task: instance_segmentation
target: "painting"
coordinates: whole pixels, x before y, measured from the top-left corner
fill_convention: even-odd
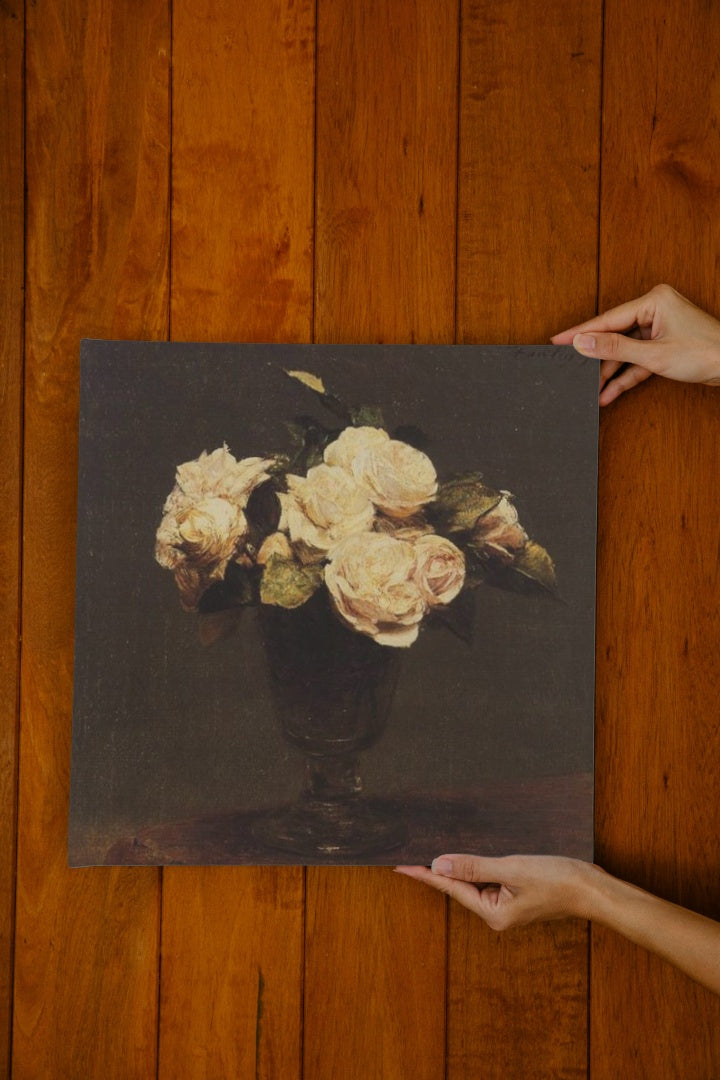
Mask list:
[[[567,347],[263,345],[86,341],[82,343],[73,732],[69,864],[383,864],[427,862],[444,849],[497,854],[538,851],[592,858],[592,800],[598,375],[596,366]]]

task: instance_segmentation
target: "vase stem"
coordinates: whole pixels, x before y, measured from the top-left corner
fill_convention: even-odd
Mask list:
[[[361,793],[362,789],[362,779],[358,771],[356,758],[352,756],[343,756],[339,757],[311,758],[306,765],[307,797],[325,800],[343,798]]]

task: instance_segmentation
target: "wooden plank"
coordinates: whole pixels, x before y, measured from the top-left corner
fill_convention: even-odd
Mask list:
[[[717,628],[720,522],[712,478],[717,475],[720,399],[714,391],[649,380],[602,415],[600,517],[604,523],[599,552],[597,787],[598,858],[608,869],[672,900],[720,919],[720,856],[717,839],[720,804],[720,744],[717,737],[718,691]],[[665,279],[717,316],[718,200],[720,196],[720,74],[715,58],[720,48],[720,11],[700,2],[652,2],[636,9],[611,0],[606,4],[600,309],[604,309]],[[720,1000],[657,960],[599,927],[592,932],[592,1075],[597,1079],[622,1075],[706,1077],[720,1074]],[[643,49],[627,51],[622,41],[644,41]]]
[[[553,4],[507,0],[498,5],[484,0],[464,0],[461,51],[458,261],[458,342],[546,342],[556,326],[568,326],[594,308],[596,284],[602,11],[600,0],[581,5],[568,0]]]
[[[461,50],[458,263],[458,341],[508,343],[548,339],[553,332],[595,308],[596,285],[601,37],[601,4],[507,2],[492,5],[482,0],[466,0],[463,9]],[[568,922],[495,934],[463,909],[451,905],[448,1010],[448,1077],[505,1076],[584,1077],[587,1069],[587,931],[584,923]]]
[[[173,190],[172,337],[182,340],[310,341],[312,325],[313,136],[314,94],[314,4],[307,0],[259,0],[239,6],[232,0],[175,1],[173,13]],[[163,951],[160,1039],[160,1075],[166,1077],[293,1077],[299,1075],[301,1055],[303,916],[304,880],[301,868],[227,868],[219,869],[167,869],[163,878]]]
[[[168,56],[169,32],[166,0],[150,0],[140,7],[125,0],[96,4],[79,0],[37,0],[27,10],[27,268],[23,613],[23,644],[13,1076],[19,1080],[41,1076],[122,1078],[155,1076],[158,943],[158,873],[154,870],[67,870],[67,817],[72,689],[78,354],[81,336],[164,336],[167,325]]]
[[[318,10],[318,40],[315,336],[318,341],[452,342],[454,327],[455,207],[458,8],[454,3],[408,0],[393,4],[380,0],[342,4],[321,0]],[[444,898],[381,868],[309,868],[308,872],[305,995],[305,1074],[314,1080],[378,1076],[433,1078],[444,1077],[444,1049],[446,909]]]
[[[320,0],[318,32],[315,337],[318,342],[350,341],[452,343],[454,335],[456,139],[457,128],[456,99],[458,11],[456,2],[434,5],[424,0],[355,2],[342,5]]]
[[[17,718],[19,679],[19,641],[22,443],[21,421],[22,405],[24,287],[24,138],[23,115],[24,70],[24,1],[16,0],[0,8],[0,117],[4,118],[0,147],[0,463],[0,504],[4,509],[0,523],[0,564],[3,568],[3,587],[0,591],[0,820],[4,823],[0,837],[0,1071],[9,1071],[15,880],[17,779]]]

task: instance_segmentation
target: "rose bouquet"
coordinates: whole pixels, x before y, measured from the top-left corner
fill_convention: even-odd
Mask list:
[[[237,460],[225,445],[179,466],[157,533],[156,562],[173,572],[183,609],[203,612],[238,611],[250,603],[292,609],[301,607],[321,589],[326,589],[333,612],[346,626],[383,646],[408,647],[414,642],[424,621],[440,619],[462,634],[463,620],[451,617],[460,597],[483,582],[509,589],[555,591],[553,559],[523,530],[510,492],[488,486],[479,471],[439,480],[431,459],[417,445],[419,432],[408,427],[390,435],[377,408],[352,408],[327,391],[319,377],[305,372],[286,372],[319,397],[336,421],[331,427],[306,417],[286,425],[294,444],[292,452]]]

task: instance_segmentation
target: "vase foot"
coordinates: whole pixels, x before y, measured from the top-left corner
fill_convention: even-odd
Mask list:
[[[385,809],[362,797],[326,800],[310,798],[278,811],[272,811],[257,820],[252,827],[253,836],[266,847],[305,858],[309,860],[373,856],[402,846],[407,840],[406,827]]]

